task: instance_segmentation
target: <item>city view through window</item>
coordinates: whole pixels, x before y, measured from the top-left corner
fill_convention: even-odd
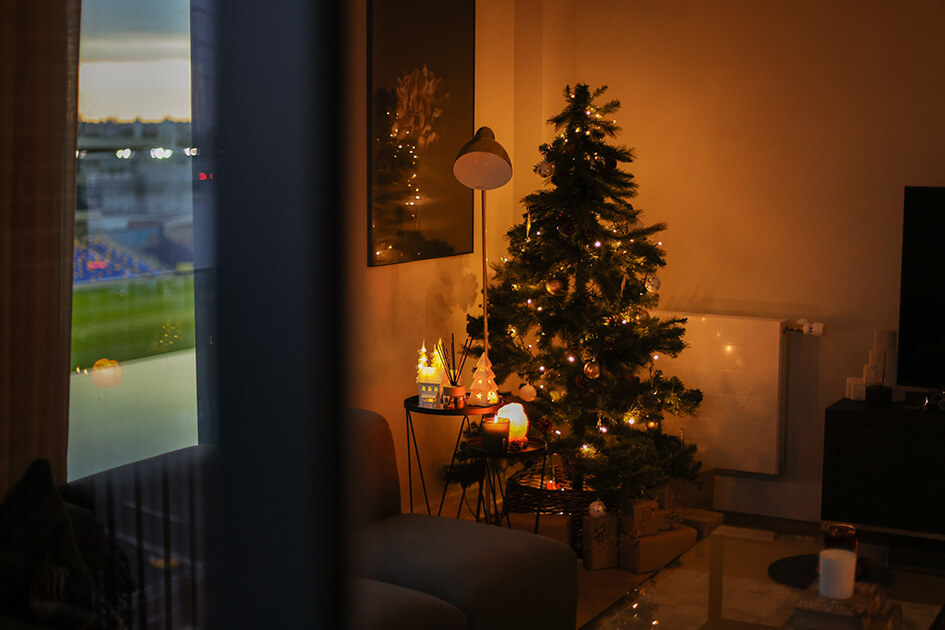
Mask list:
[[[191,113],[189,0],[84,0],[80,46],[76,211],[73,275],[73,313],[68,473],[70,479],[194,444],[197,440],[194,304],[193,178],[210,179],[213,173],[194,173],[193,162],[200,149],[191,143]]]

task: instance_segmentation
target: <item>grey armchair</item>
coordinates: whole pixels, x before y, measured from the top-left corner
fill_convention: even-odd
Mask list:
[[[535,534],[462,520],[400,512],[400,490],[392,437],[385,418],[373,412],[351,409],[348,427],[359,452],[349,470],[349,519],[353,544],[352,619],[357,630],[419,628],[491,630],[540,628],[544,630],[573,630],[576,623],[577,557],[570,548]]]

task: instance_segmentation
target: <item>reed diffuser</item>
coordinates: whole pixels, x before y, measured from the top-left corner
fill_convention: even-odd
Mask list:
[[[461,353],[458,361],[455,349],[455,337],[451,333],[451,342],[449,352],[440,340],[434,349],[443,364],[449,385],[443,387],[442,402],[444,409],[461,409],[465,407],[465,388],[461,381],[461,376],[471,344],[471,338],[467,338],[461,349]]]

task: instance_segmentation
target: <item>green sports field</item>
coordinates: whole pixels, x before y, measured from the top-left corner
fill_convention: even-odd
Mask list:
[[[106,358],[120,362],[195,347],[194,310],[194,282],[192,273],[183,273],[144,277],[76,285],[73,294],[73,317],[71,370],[88,369],[99,359]]]

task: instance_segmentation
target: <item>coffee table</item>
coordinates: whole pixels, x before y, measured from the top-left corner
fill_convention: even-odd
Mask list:
[[[722,526],[642,585],[634,589],[584,626],[581,630],[633,630],[646,628],[650,630],[713,630],[726,629],[751,630],[781,628],[788,620],[803,591],[777,583],[768,576],[767,569],[773,561],[789,556],[817,553],[823,544],[815,538],[776,534],[772,532]],[[928,630],[945,616],[945,577],[893,570],[893,581],[886,589],[888,598],[902,606],[902,630]]]

